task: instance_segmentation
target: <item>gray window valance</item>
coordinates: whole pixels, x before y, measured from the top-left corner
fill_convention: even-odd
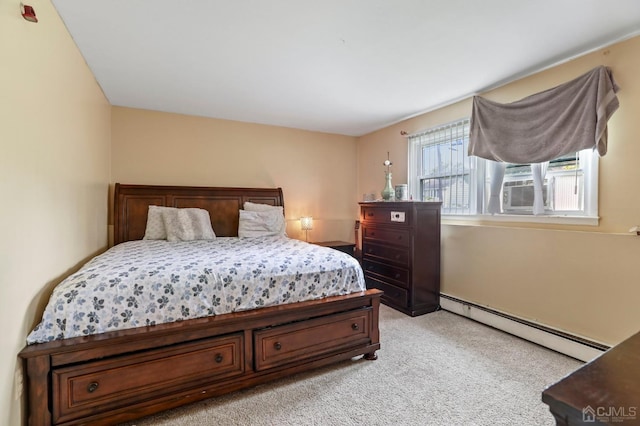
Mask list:
[[[614,81],[610,69],[600,66],[573,80],[556,87],[508,104],[497,103],[477,96],[473,98],[473,107],[470,128],[469,154],[491,160],[518,164],[539,163],[551,160],[567,154],[590,148],[596,149],[601,156],[605,155],[607,148],[607,121],[620,105],[616,95],[618,87]]]

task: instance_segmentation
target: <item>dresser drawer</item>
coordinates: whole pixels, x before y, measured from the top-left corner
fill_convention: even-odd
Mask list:
[[[54,422],[64,422],[87,414],[128,405],[140,400],[147,399],[152,395],[169,394],[172,387],[186,383],[197,383],[199,379],[206,381],[239,375],[244,372],[243,349],[243,334],[237,334],[226,337],[207,339],[163,349],[144,352],[137,356],[127,356],[126,360],[117,358],[89,363],[84,368],[70,367],[55,369],[52,375],[54,401],[60,401],[53,408]]]
[[[368,207],[362,207],[361,216],[362,222],[371,222],[394,225],[397,226],[408,226],[411,222],[411,209],[402,206],[396,207]]]
[[[388,302],[393,305],[404,307],[409,306],[409,294],[407,290],[394,285],[389,283],[383,282],[371,277],[366,277],[367,288],[376,288],[385,292],[382,296],[383,301]]]
[[[366,276],[377,276],[383,280],[391,280],[398,285],[405,288],[409,288],[409,270],[375,262],[365,259],[363,262],[363,268]]]
[[[375,227],[365,225],[363,228],[363,239],[374,240],[387,244],[391,244],[406,247],[410,247],[411,234],[409,230],[380,227],[374,226]]]
[[[355,311],[351,311],[326,317],[308,320],[267,329],[254,331],[255,369],[259,371],[297,361],[302,361],[320,355],[343,350],[368,342],[370,337],[371,308],[363,308]]]
[[[372,258],[387,263],[393,263],[402,266],[408,267],[409,265],[410,253],[408,249],[375,244],[366,241],[363,245],[363,256],[366,258]]]

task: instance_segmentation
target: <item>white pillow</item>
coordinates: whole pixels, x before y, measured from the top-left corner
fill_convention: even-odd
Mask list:
[[[284,215],[282,206],[275,206],[264,204],[248,202],[244,202],[244,210],[251,211],[278,211],[282,214]]]
[[[151,205],[148,208],[147,222],[145,231],[144,240],[167,240],[167,235],[163,219],[162,212],[165,211],[177,210],[177,208]]]
[[[211,225],[210,216],[207,210],[196,208],[181,208],[172,210],[163,210],[162,216],[167,236],[167,240],[171,242],[181,241],[204,240],[211,240],[216,238],[215,234]]]
[[[244,209],[248,211],[259,212],[270,212],[275,215],[276,213],[282,216],[282,227],[279,234],[286,236],[286,223],[284,219],[284,211],[282,206],[274,206],[266,204],[257,203],[249,202],[248,201],[244,203]]]
[[[238,236],[242,238],[272,236],[285,235],[286,224],[282,213],[276,210],[266,211],[254,211],[240,210]]]

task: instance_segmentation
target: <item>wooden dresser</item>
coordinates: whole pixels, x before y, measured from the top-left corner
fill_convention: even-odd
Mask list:
[[[412,316],[419,315],[434,311],[439,308],[440,268],[440,202],[414,202],[360,202],[362,234],[362,264],[368,288],[376,288],[384,291],[382,302],[389,306]]]

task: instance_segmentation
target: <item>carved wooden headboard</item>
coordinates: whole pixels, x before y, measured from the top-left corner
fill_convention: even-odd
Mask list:
[[[217,236],[237,236],[239,217],[239,211],[246,201],[284,207],[282,188],[246,188],[212,187],[163,186],[149,185],[132,185],[115,183],[114,196],[114,244],[132,240],[139,240],[143,238],[145,232],[148,208],[151,205],[183,208],[190,207],[202,208],[209,212],[213,229]]]

